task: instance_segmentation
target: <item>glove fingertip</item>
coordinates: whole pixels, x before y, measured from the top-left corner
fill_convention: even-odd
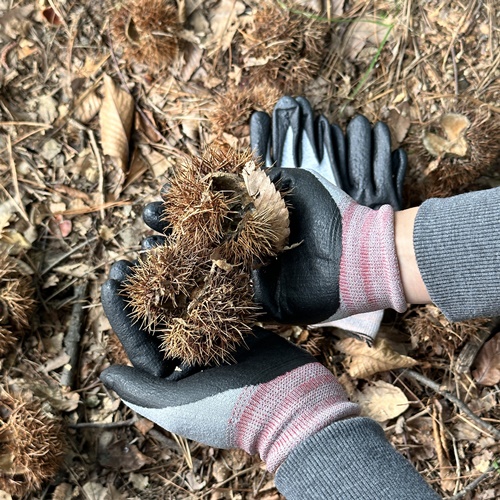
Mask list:
[[[115,390],[115,392],[119,392],[120,380],[120,368],[124,367],[115,365],[107,368],[101,373],[99,377],[101,381],[108,389]],[[118,387],[118,390],[115,389]]]
[[[164,233],[168,230],[169,226],[168,222],[164,220],[164,206],[163,202],[159,201],[155,201],[148,204],[144,207],[142,215],[143,217],[143,221],[152,229],[157,232]]]
[[[109,275],[109,279],[119,281],[119,282],[124,281],[128,277],[129,277],[132,271],[133,266],[134,266],[133,262],[125,260],[119,260],[112,265],[110,269]]]

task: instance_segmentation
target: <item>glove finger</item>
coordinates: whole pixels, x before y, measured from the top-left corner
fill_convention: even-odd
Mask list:
[[[395,195],[394,184],[392,175],[393,171],[392,162],[390,130],[386,124],[382,122],[377,122],[373,129],[373,178],[376,196],[387,199],[383,201],[392,205],[396,200]]]
[[[272,164],[270,153],[271,131],[271,118],[267,113],[261,112],[255,112],[251,115],[250,122],[250,135],[251,147],[255,158],[263,163],[266,167],[270,167]]]
[[[363,115],[359,115],[352,119],[347,128],[346,136],[347,140],[347,151],[349,180],[352,187],[355,191],[365,188],[372,192],[372,167],[371,163],[372,147],[372,134],[370,122]]]
[[[144,251],[148,251],[159,246],[165,245],[167,241],[167,238],[163,236],[159,235],[153,235],[143,239],[141,243],[141,249]]]
[[[392,207],[396,210],[402,210],[403,206],[403,193],[404,179],[406,174],[407,166],[407,156],[405,151],[400,148],[393,152],[392,154],[393,176],[396,189],[397,204]]]
[[[137,261],[133,261],[133,262],[125,260],[121,260],[116,262],[111,266],[108,278],[113,280],[120,281],[124,281],[131,273],[133,268]]]
[[[347,159],[346,140],[341,128],[336,124],[331,124],[331,130],[333,146],[333,151],[335,156],[337,171],[337,177],[339,182],[338,187],[346,191],[349,187],[350,181],[347,170]]]
[[[320,161],[318,168],[314,169],[324,178],[334,185],[340,186],[341,182],[336,162],[337,162],[334,147],[332,129],[328,121],[324,116],[320,116],[317,121],[316,125],[318,144],[318,149]]]
[[[285,96],[280,99],[273,110],[272,129],[272,155],[278,167],[295,168],[299,167],[299,157],[300,119],[301,110],[299,105],[293,97]]]
[[[317,143],[314,125],[314,112],[308,100],[303,97],[297,97],[296,100],[300,108],[300,119],[299,154],[299,166],[315,170],[319,167],[320,160],[317,147]]]
[[[169,222],[165,220],[164,215],[164,207],[163,202],[159,201],[155,201],[147,204],[143,210],[143,219],[146,224],[152,229],[157,232],[164,234],[169,234],[171,230]]]
[[[121,294],[121,280],[109,279],[101,286],[101,299],[104,310],[111,326],[117,335],[133,365],[155,376],[165,376],[171,373],[177,364],[174,360],[165,360],[164,355],[160,350],[160,340],[154,336],[146,329],[141,327],[139,323],[132,320],[130,307],[127,303],[125,298]]]

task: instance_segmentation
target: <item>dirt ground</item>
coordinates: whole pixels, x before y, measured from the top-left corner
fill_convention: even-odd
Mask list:
[[[500,185],[500,11],[497,0],[328,1],[321,13],[321,1],[179,0],[174,4],[177,44],[144,54],[138,19],[128,14],[119,22],[122,2],[79,0],[0,0],[0,250],[6,249],[23,263],[23,270],[34,278],[38,306],[30,329],[11,354],[0,362],[2,387],[12,390],[23,388],[44,402],[44,410],[65,420],[69,446],[61,471],[38,492],[26,493],[26,499],[281,499],[261,460],[237,451],[220,451],[162,431],[129,410],[99,382],[98,375],[108,365],[125,360],[101,308],[99,290],[114,260],[137,258],[142,237],[152,234],[140,217],[146,203],[159,199],[159,192],[183,154],[199,155],[209,143],[243,148],[249,145],[248,117],[253,109],[270,111],[278,98],[287,94],[307,96],[316,112],[345,127],[351,117],[361,112],[373,122],[383,120],[390,126],[394,148],[405,147],[410,160],[405,191],[407,207],[416,206],[429,196],[443,196]],[[366,405],[365,412],[380,421],[391,441],[443,498],[500,499],[499,465],[500,380],[477,375],[482,366],[490,375],[500,368],[500,338],[495,335],[495,322],[483,320],[452,325],[431,306],[411,308],[402,315],[386,313],[377,349],[383,366],[374,368],[372,356],[335,329],[312,330],[295,326],[280,327],[278,332],[311,351],[338,376],[350,395]],[[298,20],[293,31],[273,34],[273,41],[285,37],[276,55],[275,79],[264,73],[266,52],[256,50],[266,33],[257,29],[258,13],[267,8],[268,26],[281,26],[280,15]],[[82,331],[77,346],[78,367],[68,375],[68,332]],[[466,127],[442,122],[442,117],[452,112],[466,118]],[[144,0],[139,12],[165,8],[165,2]],[[391,415],[371,414],[369,407],[393,407]],[[486,341],[498,355],[476,354]],[[396,355],[412,358],[408,365],[389,362]],[[299,42],[310,48],[306,58],[300,50],[290,49]],[[400,371],[403,366],[412,366],[413,376]],[[478,478],[482,480],[469,491],[465,490]],[[460,410],[448,396],[458,397]]]

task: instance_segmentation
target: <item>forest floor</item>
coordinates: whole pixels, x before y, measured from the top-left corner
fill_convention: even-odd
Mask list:
[[[38,307],[29,332],[10,355],[1,361],[1,385],[7,389],[28,388],[68,425],[69,444],[62,470],[38,492],[28,493],[25,498],[109,500],[120,499],[282,499],[261,461],[242,452],[216,450],[168,433],[137,416],[99,382],[99,373],[124,357],[102,309],[99,291],[113,261],[137,258],[142,237],[152,234],[140,218],[144,205],[159,198],[160,190],[184,154],[199,155],[210,142],[242,148],[250,146],[248,120],[252,109],[270,111],[279,97],[287,94],[307,96],[316,112],[345,127],[351,117],[361,112],[372,122],[383,120],[390,126],[394,148],[403,147],[410,157],[405,191],[406,207],[416,206],[430,196],[443,196],[500,185],[498,154],[500,125],[500,10],[495,0],[400,0],[394,1],[332,0],[317,14],[320,1],[176,0],[182,46],[164,68],[156,53],[138,63],[131,54],[140,43],[128,16],[122,41],[116,33],[120,2],[80,0],[0,0],[0,250],[7,248],[34,278]],[[361,402],[364,413],[380,421],[389,439],[443,498],[473,498],[479,500],[500,498],[500,438],[500,346],[494,321],[479,320],[451,325],[434,307],[424,306],[385,316],[374,356],[361,342],[348,340],[340,330],[286,326],[279,332],[310,351],[338,376],[351,397]],[[251,36],[258,45],[255,14],[271,3],[271,13],[299,18],[299,31],[317,29],[319,60],[274,87],[252,87],[252,69],[264,63],[244,50]],[[78,366],[64,388],[60,376],[70,360],[65,343],[71,325],[83,333],[78,345]],[[465,116],[470,123],[459,130],[441,120],[449,112]],[[109,104],[109,85],[121,96],[107,113],[99,112]],[[408,373],[391,360],[399,355],[411,358]],[[144,12],[164,4],[143,0]],[[110,144],[101,131],[118,129]],[[482,479],[470,492],[463,492],[477,477]],[[123,121],[129,120],[132,130],[123,132]],[[465,140],[465,152],[452,149]],[[489,350],[478,351],[488,341]],[[459,398],[459,407],[448,396]]]

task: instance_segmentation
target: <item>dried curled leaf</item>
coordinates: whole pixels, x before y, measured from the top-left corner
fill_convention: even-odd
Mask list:
[[[377,373],[400,368],[408,368],[416,365],[417,361],[410,357],[402,355],[393,350],[386,339],[378,339],[375,343],[373,347],[369,347],[365,342],[351,338],[346,338],[338,341],[336,344],[337,349],[347,355],[345,362],[347,366],[347,370],[350,376],[354,378],[359,378],[366,379]]]
[[[278,252],[282,251],[286,244],[290,233],[290,228],[289,213],[282,195],[276,188],[268,176],[254,161],[249,161],[243,169],[242,175],[249,195],[253,198],[255,207],[254,219],[265,220],[273,234],[273,241],[270,241],[271,251]]]
[[[81,102],[75,110],[75,118],[81,122],[85,124],[90,122],[97,114],[101,108],[102,100],[95,92],[90,92]]]
[[[468,145],[465,134],[471,124],[468,118],[463,115],[455,113],[450,113],[442,116],[439,123],[442,130],[446,138],[431,132],[426,132],[423,139],[423,143],[428,152],[434,156],[439,157],[446,154],[450,154],[462,157],[466,156],[468,152]]]
[[[409,402],[406,396],[401,389],[386,382],[382,381],[375,381],[365,387],[362,391],[358,391],[353,399],[360,405],[362,415],[373,419],[379,422],[384,422],[390,419],[397,417],[406,411],[409,407]]]
[[[129,142],[134,115],[134,100],[127,92],[119,88],[107,74],[104,78],[104,99],[99,114],[102,147],[104,155],[108,155],[121,174],[121,184],[128,169],[129,149]]]
[[[472,374],[476,382],[479,384],[487,386],[494,386],[500,382],[500,331],[491,339],[485,343],[479,352],[474,362],[474,366],[475,368]]]

